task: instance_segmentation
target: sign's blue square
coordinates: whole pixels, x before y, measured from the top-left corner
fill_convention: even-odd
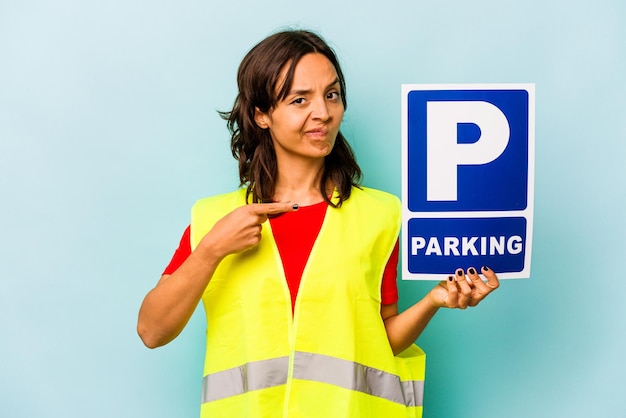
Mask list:
[[[507,211],[525,210],[528,204],[529,130],[529,96],[527,90],[425,90],[409,91],[407,100],[408,170],[408,207],[411,212]],[[439,189],[439,194],[435,195],[430,189]]]

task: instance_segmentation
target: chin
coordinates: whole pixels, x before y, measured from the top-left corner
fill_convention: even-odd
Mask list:
[[[328,156],[332,151],[332,147],[328,147],[324,149],[321,149],[316,153],[315,157],[320,158],[324,158]]]

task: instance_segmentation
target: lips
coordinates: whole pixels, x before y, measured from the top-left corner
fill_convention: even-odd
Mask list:
[[[322,137],[327,135],[328,131],[327,129],[319,128],[318,129],[314,129],[306,131],[304,132],[308,135],[314,137]]]

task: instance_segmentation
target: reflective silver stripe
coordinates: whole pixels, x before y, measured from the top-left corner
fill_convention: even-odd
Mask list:
[[[424,382],[423,380],[415,380],[411,381],[402,381],[401,383],[405,401],[405,406],[423,406]]]
[[[202,403],[209,402],[245,393],[246,392],[285,384],[287,381],[289,362],[289,357],[276,358],[248,363],[241,366],[229,369],[204,376],[202,386]]]
[[[293,378],[298,379],[327,383],[347,389],[362,392],[410,407],[423,405],[423,397],[424,381],[403,381],[396,375],[354,362],[319,354],[300,352],[296,352],[294,356]],[[286,384],[287,380],[289,364],[289,356],[253,362],[237,367],[207,375],[203,378],[202,391],[202,403],[211,402],[252,391]]]
[[[423,406],[423,381],[406,381],[402,382],[398,376],[387,372],[363,365],[358,363],[337,358],[313,353],[295,352],[293,377],[297,379],[309,380],[327,383],[351,390],[362,392],[408,406]]]

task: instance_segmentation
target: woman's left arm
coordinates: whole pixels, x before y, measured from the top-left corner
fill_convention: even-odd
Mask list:
[[[483,281],[474,268],[469,268],[467,272],[468,281],[464,269],[457,269],[455,276],[450,276],[447,281],[440,282],[422,299],[401,313],[398,313],[398,304],[381,305],[381,316],[384,322],[388,338],[394,354],[398,354],[411,345],[421,334],[440,307],[465,309],[469,306],[475,306],[500,285],[496,274],[487,267],[482,267],[482,273],[487,280]]]

